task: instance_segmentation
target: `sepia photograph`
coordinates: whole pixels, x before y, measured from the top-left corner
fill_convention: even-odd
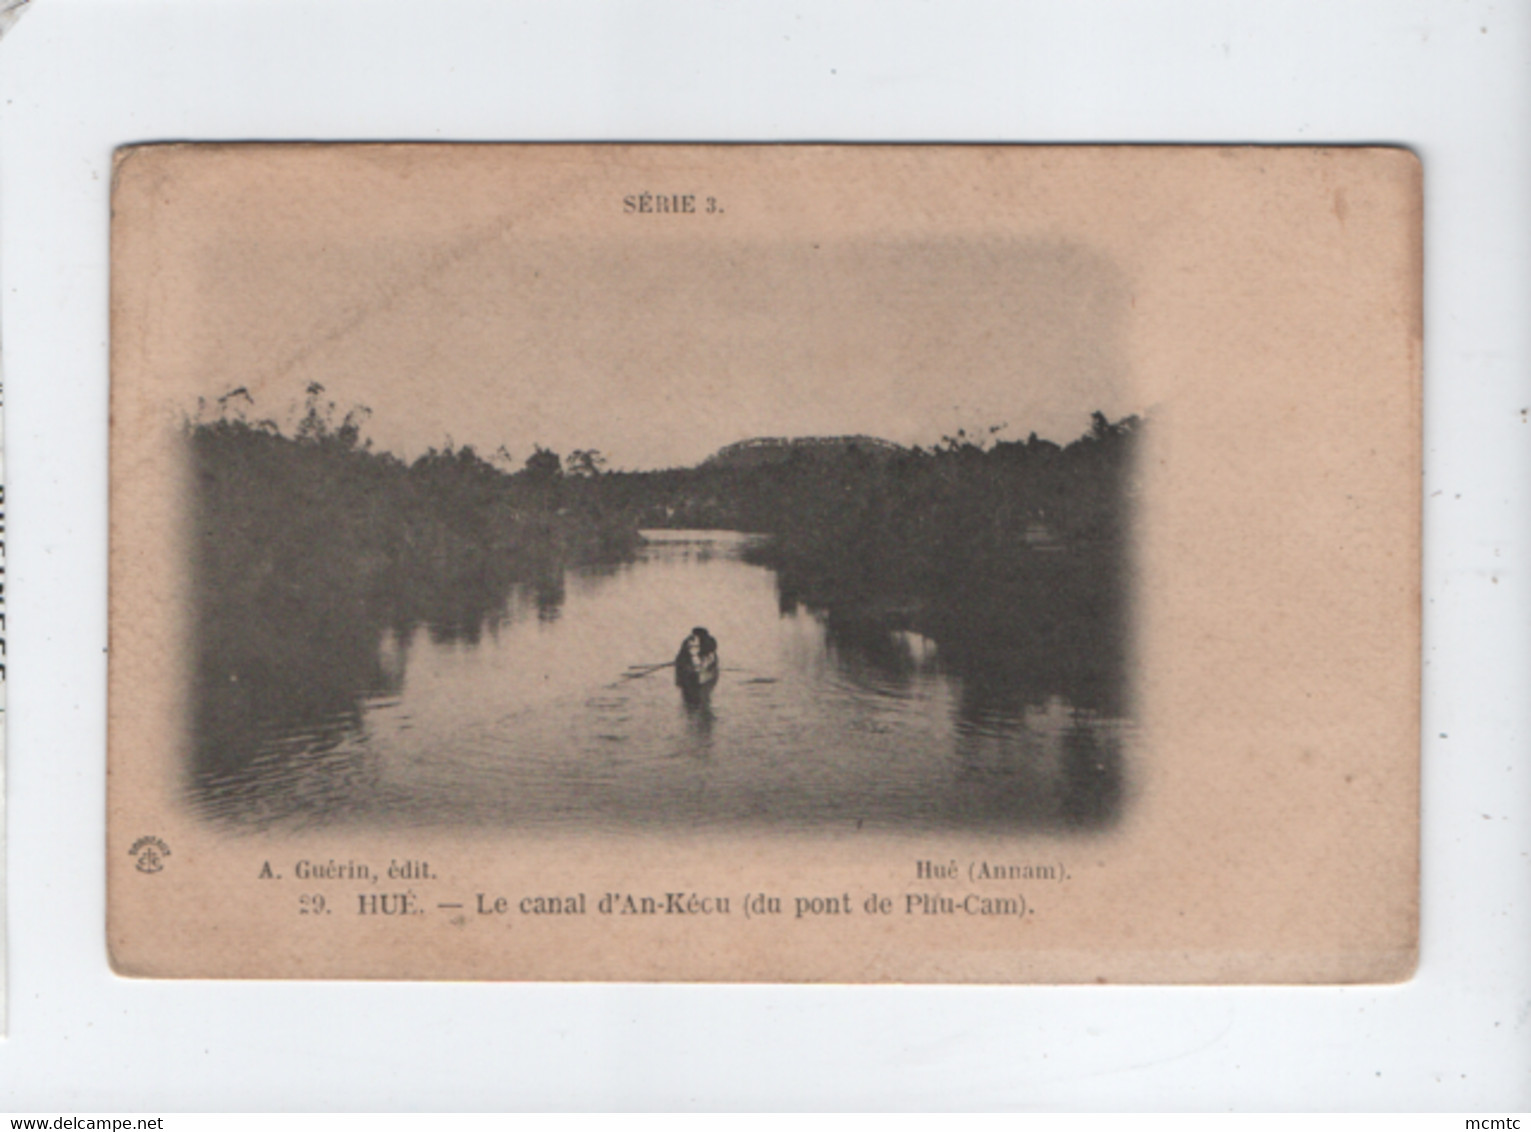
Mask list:
[[[192,635],[187,800],[207,821],[264,830],[371,824],[929,829],[1101,829],[1126,805],[1131,724],[1128,652],[1134,452],[1143,422],[1124,387],[1120,332],[1129,296],[1109,264],[1070,244],[946,240],[897,242],[723,241],[634,264],[623,240],[570,250],[545,241],[492,240],[436,265],[418,292],[366,308],[376,278],[359,274],[325,300],[360,313],[344,334],[270,368],[237,363],[187,409]],[[910,335],[921,319],[939,333]]]

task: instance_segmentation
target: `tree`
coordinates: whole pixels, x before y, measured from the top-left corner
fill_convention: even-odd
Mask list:
[[[566,457],[564,467],[568,475],[592,478],[599,476],[607,463],[606,458],[597,450],[591,449],[585,450],[575,449]]]
[[[562,473],[562,460],[556,452],[537,445],[532,455],[527,458],[524,465],[524,471],[528,478],[537,483],[549,483],[559,478]]]

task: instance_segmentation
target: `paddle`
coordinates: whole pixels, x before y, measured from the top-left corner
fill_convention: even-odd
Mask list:
[[[675,660],[663,663],[644,666],[630,666],[629,671],[623,675],[621,679],[632,679],[644,677],[662,669],[675,667]]]

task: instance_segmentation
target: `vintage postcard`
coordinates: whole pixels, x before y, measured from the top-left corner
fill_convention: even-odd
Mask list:
[[[1392,149],[1191,147],[182,144],[120,150],[113,189],[108,942],[116,970],[133,976],[873,982],[1355,982],[1409,978],[1418,941],[1421,193],[1418,161]]]

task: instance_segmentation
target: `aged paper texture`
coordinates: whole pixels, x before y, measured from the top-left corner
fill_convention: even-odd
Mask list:
[[[1407,979],[1417,945],[1421,180],[1413,155],[1389,149],[870,146],[252,145],[137,146],[119,152],[113,198],[109,941],[116,969],[133,976],[1005,982],[1351,982]]]

